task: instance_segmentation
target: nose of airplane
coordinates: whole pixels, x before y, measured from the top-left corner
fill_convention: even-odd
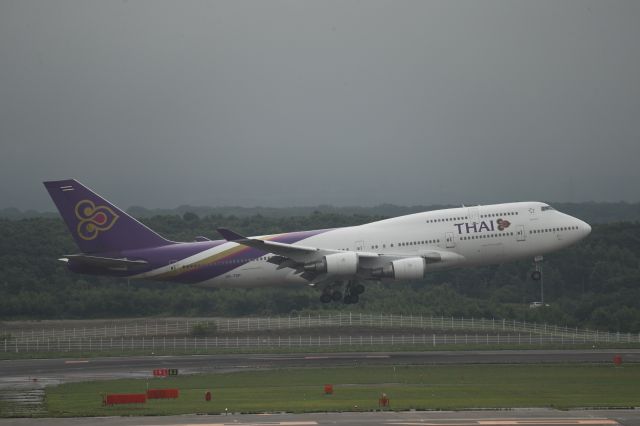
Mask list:
[[[592,229],[590,225],[587,223],[581,220],[577,220],[578,224],[578,227],[581,234],[581,238],[585,238],[586,237],[590,234]]]

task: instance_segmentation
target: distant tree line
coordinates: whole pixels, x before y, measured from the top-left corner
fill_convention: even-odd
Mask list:
[[[225,216],[245,217],[264,216],[270,218],[285,218],[310,215],[314,213],[333,214],[341,216],[358,216],[375,217],[379,216],[390,217],[445,208],[457,207],[461,205],[426,205],[400,206],[392,204],[382,204],[375,206],[366,207],[358,206],[343,206],[339,207],[327,205],[300,207],[249,207],[229,206],[219,207],[182,205],[172,209],[150,209],[138,206],[133,206],[128,209],[128,213],[137,218],[152,218],[156,216],[182,216],[186,213],[193,213],[200,217],[213,216]],[[614,202],[584,202],[580,203],[550,202],[556,209],[572,215],[576,215],[589,223],[607,223],[624,221],[629,222],[640,221],[640,203]],[[1,208],[0,217],[13,220],[40,217],[54,218],[58,216],[57,212],[51,211],[43,212],[32,210],[21,210],[14,208]],[[534,200],[547,202],[550,200]]]
[[[575,246],[547,256],[544,265],[545,300],[550,307],[530,309],[529,302],[540,299],[540,285],[529,278],[531,261],[429,274],[425,280],[411,283],[369,284],[358,305],[321,304],[314,289],[232,289],[210,290],[169,283],[141,282],[79,275],[68,272],[64,264],[57,261],[60,256],[78,251],[60,218],[36,217],[16,220],[0,219],[0,319],[90,318],[174,315],[199,316],[280,315],[333,310],[453,316],[520,319],[565,325],[635,332],[640,332],[640,222],[619,222],[596,225],[588,238]],[[223,226],[251,235],[355,225],[383,218],[383,215],[346,214],[316,211],[306,215],[271,217],[261,215],[241,216],[212,214],[202,217],[192,212],[176,215],[164,215],[145,218],[144,223],[172,240],[189,241],[200,235],[215,239],[215,228]],[[572,211],[577,216],[583,218],[580,212]]]

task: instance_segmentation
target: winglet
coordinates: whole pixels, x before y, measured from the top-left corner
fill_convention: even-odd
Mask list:
[[[217,228],[217,230],[226,240],[231,242],[243,240],[247,240],[248,238],[239,234],[235,233],[235,232],[225,228]]]

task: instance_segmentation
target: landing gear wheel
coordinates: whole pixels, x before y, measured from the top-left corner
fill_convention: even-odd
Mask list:
[[[338,301],[342,299],[343,297],[342,293],[340,291],[336,290],[331,295],[331,299],[334,301]]]
[[[537,270],[531,272],[531,279],[535,281],[539,281],[541,279],[542,275],[543,274],[539,271]]]
[[[332,298],[330,294],[328,293],[323,293],[320,297],[320,301],[323,303],[327,303],[331,302]]]
[[[353,304],[357,303],[359,299],[358,295],[352,294],[350,295],[346,295],[343,300],[344,303],[347,304]]]
[[[355,295],[359,295],[363,293],[364,293],[365,289],[364,285],[360,284],[358,284],[353,287],[353,292]]]

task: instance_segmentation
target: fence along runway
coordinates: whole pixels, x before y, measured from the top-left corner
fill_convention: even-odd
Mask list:
[[[70,321],[49,321],[41,323],[6,322],[0,330],[0,352],[14,352],[137,351],[199,351],[220,348],[245,348],[345,346],[416,345],[440,346],[445,345],[545,345],[549,344],[564,345],[610,343],[640,343],[640,334],[617,333],[500,319],[486,319],[340,313],[332,315],[312,315],[291,317],[239,318],[199,318],[154,320]],[[196,337],[190,336],[196,326],[213,328],[216,336]],[[286,332],[285,335],[270,335],[274,332]]]

